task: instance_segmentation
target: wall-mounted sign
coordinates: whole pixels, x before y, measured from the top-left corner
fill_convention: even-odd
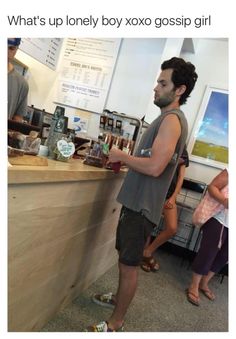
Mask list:
[[[44,64],[55,71],[57,64],[63,40],[64,39],[58,38],[23,38],[20,45],[20,49],[24,52],[28,54],[40,62]]]
[[[102,113],[109,88],[121,40],[122,39],[112,39],[104,38],[98,39],[88,38],[84,39],[76,38],[68,38],[66,44],[62,61],[59,71],[58,86],[58,90],[57,97],[55,101],[69,106],[99,113]]]

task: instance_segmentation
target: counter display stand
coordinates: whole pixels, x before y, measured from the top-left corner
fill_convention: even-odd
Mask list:
[[[104,110],[105,113],[100,117],[100,124],[99,128],[100,132],[99,134],[98,141],[93,141],[90,146],[85,155],[85,164],[92,166],[99,167],[104,167],[108,169],[114,169],[112,165],[108,164],[107,163],[109,151],[113,146],[124,151],[129,154],[133,154],[139,141],[142,129],[142,121],[135,117],[116,112],[112,112],[108,110]],[[125,124],[131,125],[132,133],[127,133],[121,128]],[[120,169],[121,164],[117,162],[117,173],[118,171],[118,165]]]

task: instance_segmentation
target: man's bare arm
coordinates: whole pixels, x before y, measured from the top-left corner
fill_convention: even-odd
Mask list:
[[[181,133],[181,126],[178,117],[174,114],[169,114],[162,122],[157,136],[152,146],[150,158],[132,156],[125,153],[120,150],[114,149],[111,150],[109,156],[109,161],[114,162],[120,161],[125,163],[128,167],[134,170],[144,174],[156,177],[160,175],[164,170],[171,159],[173,155],[178,141]]]

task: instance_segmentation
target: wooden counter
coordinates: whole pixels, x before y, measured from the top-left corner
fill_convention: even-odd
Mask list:
[[[8,283],[9,331],[38,331],[61,309],[69,303],[92,283],[109,269],[117,261],[117,254],[115,248],[115,233],[120,210],[120,206],[115,200],[125,175],[124,171],[116,175],[111,171],[94,167],[83,165],[81,161],[72,159],[69,163],[60,162],[49,160],[49,166],[14,166],[9,168],[8,178],[9,182],[8,197],[8,233],[9,237],[8,246],[9,255],[8,274]]]
[[[48,159],[48,166],[25,166],[21,165],[9,167],[8,176],[8,184],[33,183],[58,182],[62,182],[90,180],[111,179],[124,177],[126,171],[122,170],[119,174],[114,174],[113,171],[91,166],[84,165],[82,161],[77,159],[70,159],[69,162],[64,162]]]

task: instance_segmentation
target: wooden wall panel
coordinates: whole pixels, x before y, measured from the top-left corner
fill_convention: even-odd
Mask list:
[[[115,239],[115,233],[120,210],[120,206],[115,200],[122,181],[121,179],[87,182],[69,183],[9,185],[9,241],[8,245],[9,253],[9,264],[8,268],[9,280],[8,298],[9,310],[9,331],[29,331],[38,330],[57,312],[77,296],[81,291],[87,287],[116,262],[117,254],[114,247]]]

